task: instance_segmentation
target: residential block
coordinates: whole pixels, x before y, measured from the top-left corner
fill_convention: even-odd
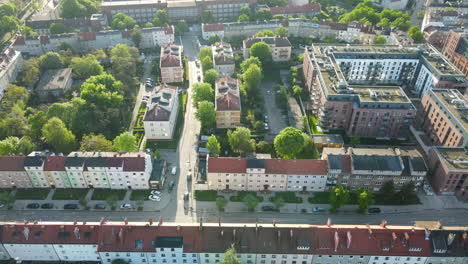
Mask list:
[[[249,58],[250,54],[250,49],[253,44],[260,42],[264,42],[270,46],[272,50],[272,60],[276,62],[287,61],[291,58],[291,50],[292,46],[287,38],[277,37],[251,37],[243,41],[243,53],[244,59]]]
[[[215,84],[215,100],[216,122],[216,128],[234,128],[240,125],[241,111],[241,101],[238,80],[233,78],[229,76],[225,76],[218,79]]]
[[[213,68],[217,71],[220,76],[230,76],[234,74],[235,70],[235,65],[234,54],[232,48],[230,44],[226,42],[219,42],[212,45],[213,63]]]
[[[4,49],[0,55],[0,100],[2,99],[6,88],[12,83],[16,80],[17,75],[20,70],[22,66],[23,58],[20,52],[12,48]]]
[[[184,71],[182,59],[182,46],[172,43],[161,46],[160,60],[161,80],[164,83],[175,83],[182,82],[183,80]]]

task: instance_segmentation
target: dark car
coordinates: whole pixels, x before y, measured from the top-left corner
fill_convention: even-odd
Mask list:
[[[381,209],[376,207],[372,208],[368,208],[368,213],[381,213]]]
[[[106,208],[106,205],[104,204],[96,204],[94,207],[94,209],[102,210]]]
[[[51,209],[55,206],[51,203],[45,203],[41,205],[41,208],[44,209]]]
[[[28,209],[36,209],[40,207],[40,204],[38,203],[31,203],[26,206]]]
[[[174,187],[175,184],[174,181],[171,181],[168,186],[169,191],[172,191]]]
[[[275,211],[275,208],[272,206],[262,206],[262,210],[265,211]]]
[[[78,209],[78,205],[76,204],[65,204],[64,207],[64,209],[75,210],[73,209]]]

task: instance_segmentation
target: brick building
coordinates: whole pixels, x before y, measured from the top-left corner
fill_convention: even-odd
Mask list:
[[[444,48],[443,46],[442,52],[456,67],[466,75],[468,75],[468,36],[466,33],[462,33],[453,31],[450,31],[445,41]]]
[[[225,76],[218,79],[215,84],[215,100],[216,122],[216,128],[234,128],[240,125],[241,113],[241,100],[238,82],[238,80],[229,76]]]
[[[172,43],[161,46],[161,51],[160,63],[161,77],[161,81],[164,83],[177,83],[183,81],[184,73],[182,58],[182,46]]]

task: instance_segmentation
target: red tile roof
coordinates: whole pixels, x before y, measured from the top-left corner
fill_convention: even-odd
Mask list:
[[[216,111],[234,111],[241,110],[240,100],[239,96],[230,91],[228,91],[228,92],[216,98]]]
[[[99,226],[68,223],[63,225],[43,223],[38,224],[30,223],[22,223],[16,224],[10,224],[4,225],[2,242],[12,244],[97,244],[99,231]]]
[[[145,157],[143,156],[141,157],[123,157],[124,163],[123,171],[144,171],[145,169]]]
[[[25,37],[21,35],[19,37],[18,35],[13,44],[13,46],[21,45],[25,45]]]
[[[320,4],[306,4],[301,6],[296,6],[276,7],[271,7],[270,10],[272,14],[273,15],[286,14],[307,13],[316,13],[320,12]]]
[[[119,157],[108,157],[106,160],[106,166],[109,167],[122,167],[123,162],[124,162],[123,158]]]
[[[203,27],[203,31],[205,32],[209,32],[220,31],[224,30],[224,25],[222,24],[204,24]]]
[[[50,43],[49,36],[39,36],[40,43],[44,45],[44,44],[48,44]]]
[[[80,37],[80,40],[87,41],[92,40],[96,40],[96,32],[82,32],[78,33]]]
[[[165,30],[165,34],[168,35],[173,34],[174,33],[173,28],[173,26],[168,26],[170,27],[166,27]]]
[[[326,160],[297,159],[265,159],[265,165],[266,169],[265,173],[276,174],[298,174],[321,175],[326,175],[328,172],[328,165]]]
[[[342,173],[351,173],[351,160],[350,155],[342,155],[340,156],[341,162]]]
[[[65,171],[65,167],[64,165],[65,159],[68,157],[62,156],[48,156],[45,158],[44,167],[44,171]]]
[[[243,158],[223,157],[210,157],[208,160],[208,172],[211,173],[246,173],[247,159]]]
[[[0,157],[0,171],[25,171],[24,166],[24,161],[26,157],[24,156],[2,156],[4,157]]]

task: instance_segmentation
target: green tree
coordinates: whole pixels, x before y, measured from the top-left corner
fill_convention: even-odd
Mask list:
[[[179,20],[176,26],[175,25],[175,30],[177,35],[181,35],[186,32],[189,32],[190,29],[185,20]]]
[[[238,21],[239,22],[243,22],[250,21],[250,17],[245,14],[241,14],[240,16],[239,14]]]
[[[358,188],[356,191],[357,199],[358,205],[359,203],[359,208],[358,212],[360,213],[364,213],[368,207],[374,203],[373,194],[370,190],[367,190],[362,188]]]
[[[262,75],[261,68],[255,64],[251,64],[248,69],[247,69],[243,75],[244,82],[246,86],[248,92],[252,92],[258,88],[259,88],[263,77]]]
[[[242,200],[247,207],[249,211],[253,211],[258,204],[259,202],[258,198],[254,195],[250,193],[246,195],[245,195],[243,199]]]
[[[207,24],[214,23],[215,21],[215,19],[211,12],[207,10],[203,10],[202,12],[201,19],[201,23]]]
[[[351,137],[350,142],[351,145],[359,145],[360,143],[360,137],[359,137],[353,136],[355,137]]]
[[[115,151],[122,152],[133,152],[138,150],[137,142],[136,141],[136,137],[128,132],[123,132],[113,140],[113,147]]]
[[[273,149],[271,144],[265,141],[261,141],[256,144],[256,149],[257,153],[271,153]]]
[[[67,129],[64,123],[58,118],[54,117],[47,121],[47,122],[42,129],[42,133],[47,143],[51,145],[57,152],[68,153],[75,149],[76,145],[76,141],[75,137],[71,131]]]
[[[94,134],[90,134],[84,136],[81,141],[80,150],[85,151],[99,151],[108,152],[113,151],[113,147],[112,142],[106,139],[104,135],[100,134],[96,135]]]
[[[342,206],[347,204],[349,199],[349,190],[345,189],[342,185],[337,185],[330,193],[329,202],[332,207],[330,210],[333,212],[337,212],[335,211]]]
[[[251,64],[256,64],[261,70],[262,64],[258,58],[256,57],[251,57],[243,61],[242,62],[240,65],[242,72],[246,72],[248,68],[249,68]]]
[[[147,22],[144,24],[144,28],[150,28],[154,27],[153,23],[151,22]]]
[[[385,205],[389,205],[394,204],[395,196],[396,198],[396,193],[395,186],[393,180],[388,180],[390,181],[385,182],[379,190],[376,195],[377,200],[381,203]]]
[[[11,195],[9,191],[0,191],[0,204],[3,204],[9,207],[13,205],[15,201],[15,197]]]
[[[275,33],[273,31],[269,30],[264,30],[259,32],[258,32],[253,36],[258,37],[274,37],[275,35]]]
[[[136,47],[140,47],[140,45],[142,40],[142,36],[141,31],[140,29],[137,29],[133,30],[133,31],[131,35],[132,42],[134,43]]]
[[[216,112],[213,103],[208,101],[202,101],[198,106],[197,112],[196,113],[196,117],[201,123],[202,131],[206,132],[213,128],[215,124],[216,120]]]
[[[208,139],[207,144],[206,142],[206,147],[209,151],[212,156],[216,156],[220,153],[221,149],[220,143],[218,141],[215,135],[211,135]]]
[[[201,60],[201,64],[203,72],[205,72],[211,69],[213,69],[213,61],[211,57],[205,57]]]
[[[411,204],[415,204],[419,203],[419,200],[415,191],[415,186],[413,182],[411,182],[402,186],[398,192],[397,192],[396,196],[398,199],[398,204],[403,205]]]
[[[424,42],[424,35],[421,31],[418,26],[414,26],[409,29],[408,34],[413,40],[415,43],[419,43]]]
[[[256,43],[251,46],[249,52],[250,56],[259,58],[259,60],[263,63],[264,63],[271,60],[272,56],[272,50],[270,46],[266,43],[263,41],[261,41]]]
[[[74,57],[71,61],[70,68],[72,68],[73,72],[78,79],[88,79],[89,77],[102,74],[104,70],[103,68],[94,55],[90,54],[86,55],[88,56],[82,57]]]
[[[200,49],[200,50],[198,54],[198,57],[200,61],[204,58],[206,57],[210,57],[211,59],[212,55],[212,52],[211,48],[204,48]]]
[[[72,31],[72,29],[65,25],[61,23],[51,23],[49,29],[50,33],[53,34],[58,34],[67,33]]]
[[[122,81],[126,86],[130,86],[134,81],[133,76],[137,75],[136,74],[136,65],[140,55],[138,49],[134,47],[130,47],[124,44],[118,44],[110,51],[111,67],[111,71],[113,76],[118,80]]]
[[[135,20],[135,19],[122,13],[118,13],[114,15],[111,24],[112,29],[118,30],[133,29],[136,24],[137,24]]]
[[[215,87],[215,83],[218,78],[218,73],[215,69],[212,69],[205,71],[204,76],[204,81],[210,84],[211,84],[212,87]]]
[[[277,28],[276,27],[275,34],[276,36],[281,37],[287,37],[289,33],[288,34],[288,29],[282,26],[281,26]]]
[[[3,140],[0,141],[0,156],[15,155],[23,154],[24,155],[28,155],[35,147],[35,146],[28,137],[24,137],[20,139],[17,137],[8,137]]]
[[[425,11],[420,11],[417,16],[418,19],[422,20],[423,19],[425,15]]]
[[[375,40],[374,39],[374,44],[383,45],[387,43],[387,41],[385,37],[383,36],[377,36]]]
[[[118,195],[113,194],[111,195],[106,198],[106,202],[111,209],[114,210],[116,204],[119,199],[117,196]]]
[[[45,71],[51,69],[59,69],[64,67],[63,61],[59,53],[53,52],[47,52],[47,53],[39,57],[40,67],[41,71]]]
[[[272,18],[272,14],[270,10],[263,9],[259,9],[261,10],[258,10],[256,16],[256,20],[260,21],[271,20]]]
[[[92,76],[83,83],[81,87],[81,98],[90,103],[103,107],[120,107],[123,101],[122,90],[122,83],[116,80],[112,75],[108,74],[102,74],[100,75]]]
[[[89,17],[93,14],[98,12],[100,4],[100,1],[94,0],[61,0],[61,3],[62,17],[66,18],[70,18]]]
[[[303,132],[295,128],[291,127],[287,127],[280,132],[274,139],[274,144],[276,152],[281,156],[286,159],[291,159],[295,157],[299,153],[303,150],[306,142],[305,137],[307,136]]]
[[[294,85],[292,89],[293,90],[293,94],[296,96],[299,96],[302,92],[302,88],[300,86],[296,85]]]
[[[271,18],[276,19],[282,20],[287,18],[283,15],[275,15]]]
[[[165,27],[169,26],[170,22],[170,20],[166,10],[163,10],[161,9],[157,11],[156,15],[153,19],[153,25],[156,27]]]
[[[219,35],[215,34],[212,34],[209,38],[208,42],[211,46],[212,45],[216,43],[221,41],[221,37],[220,39]]]
[[[6,2],[6,3],[1,5],[0,8],[0,17],[7,16],[16,16],[18,10],[17,7],[14,3],[10,2]]]
[[[273,202],[275,206],[276,209],[278,210],[285,205],[285,202],[283,198],[281,197],[275,197],[273,200]]]
[[[240,11],[240,15],[245,15],[245,17],[249,20],[254,20],[255,18],[255,12],[248,6],[243,6]]]
[[[195,106],[197,106],[202,102],[204,101],[213,102],[214,98],[214,91],[209,83],[197,83],[193,85],[193,102]]]
[[[216,205],[219,211],[224,211],[224,207],[226,206],[228,202],[223,196],[220,196],[216,198]]]
[[[38,141],[39,141],[42,135],[42,128],[45,123],[47,122],[46,113],[42,111],[36,111],[38,112],[32,114],[28,116],[28,123],[30,127],[29,135],[33,140]]]
[[[21,24],[19,20],[14,16],[4,16],[0,18],[0,36],[2,36],[9,32],[11,32],[15,31],[19,29]]]
[[[21,28],[21,34],[22,34],[26,37],[31,37],[29,36],[37,35],[37,34],[31,27],[25,26]]]
[[[241,262],[236,256],[236,251],[234,247],[234,245],[230,245],[232,246],[225,252],[224,257],[219,263],[220,264],[241,264]]]
[[[229,130],[227,131],[228,141],[230,146],[232,150],[233,151],[245,156],[248,153],[252,153],[255,149],[255,141],[251,139],[251,132],[248,128],[242,127],[236,127],[235,131]]]

